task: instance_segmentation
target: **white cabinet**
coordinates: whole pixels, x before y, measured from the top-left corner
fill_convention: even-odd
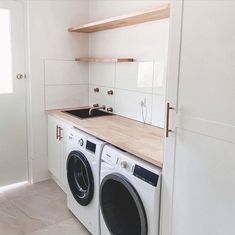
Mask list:
[[[67,151],[67,143],[69,132],[69,131],[72,126],[68,125],[67,123],[61,122],[60,126],[62,129],[62,138],[60,148],[60,153],[61,159],[60,157],[61,162],[60,163],[60,180],[65,188],[66,190],[67,184],[67,171],[66,167],[68,154]]]
[[[170,127],[173,131],[166,140],[163,173],[162,217],[162,235],[230,235],[235,234],[235,225],[234,221],[235,207],[234,199],[235,195],[235,173],[234,169],[235,163],[234,155],[235,151],[235,49],[234,37],[235,31],[234,23],[235,19],[235,1],[184,1],[182,14],[180,8],[176,13],[174,6],[180,3],[174,0],[171,9],[174,19],[173,24],[178,21],[183,30],[171,31],[174,40],[170,45],[170,58],[168,81],[168,100],[174,108],[170,113]],[[178,43],[177,38],[181,38],[181,43]],[[182,15],[183,22],[179,21]],[[183,34],[179,37],[179,32]]]
[[[59,121],[56,119],[49,116],[48,119],[48,168],[51,173],[57,178],[59,178],[60,172],[60,142],[58,138],[58,133]]]
[[[71,126],[53,117],[49,116],[48,117],[48,168],[51,173],[56,181],[63,190],[66,190],[67,181],[66,172],[66,159],[67,155],[66,150],[66,141],[68,136],[68,132]]]

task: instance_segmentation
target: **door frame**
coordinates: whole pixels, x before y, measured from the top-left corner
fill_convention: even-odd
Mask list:
[[[179,79],[180,65],[181,45],[182,29],[183,7],[183,0],[171,0],[170,4],[171,6],[170,21],[168,55],[167,80],[166,104],[168,101],[173,108],[170,112],[169,123],[170,129],[173,130],[165,140],[164,151],[164,162],[162,172],[162,184],[161,201],[160,234],[163,235],[172,235],[172,214],[173,204],[174,180],[175,148],[176,144],[175,142],[175,138],[177,130],[176,122],[176,118],[178,110],[178,89]]]
[[[32,116],[32,110],[31,93],[31,89],[30,64],[30,42],[29,38],[28,21],[28,6],[26,1],[24,0],[16,0],[18,1],[22,4],[23,8],[24,19],[24,28],[25,46],[24,44],[25,50],[25,64],[26,84],[26,111],[27,139],[27,149],[28,155],[27,153],[28,161],[28,179],[29,183],[33,184],[33,139]]]

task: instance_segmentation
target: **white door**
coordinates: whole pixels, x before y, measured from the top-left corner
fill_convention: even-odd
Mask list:
[[[28,180],[27,153],[26,120],[26,83],[23,75],[25,71],[24,40],[24,29],[23,6],[21,2],[7,0],[9,1],[0,1],[0,186],[3,186]]]
[[[170,46],[170,58],[168,82],[168,100],[172,105],[174,109],[170,111],[170,127],[173,131],[166,140],[166,152],[163,172],[162,235],[235,235],[235,225],[234,221],[235,207],[235,77],[235,1],[193,1],[185,0],[182,6],[180,1],[173,1],[172,23],[175,27],[171,31],[175,37]],[[182,32],[181,29],[181,15],[182,17]]]

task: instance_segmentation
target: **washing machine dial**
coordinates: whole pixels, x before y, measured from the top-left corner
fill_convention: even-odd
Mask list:
[[[81,140],[80,138],[78,142],[80,146],[83,146],[84,145],[84,141],[81,137]]]
[[[122,168],[126,169],[128,165],[129,164],[125,161],[121,161],[120,164],[121,168]]]

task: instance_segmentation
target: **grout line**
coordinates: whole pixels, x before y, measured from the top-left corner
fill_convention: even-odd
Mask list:
[[[156,64],[154,61],[153,65],[153,69],[152,84],[152,90],[151,99],[151,103],[150,116],[151,114],[150,120],[151,125],[153,122],[153,105],[154,91],[154,82],[156,71],[155,72],[156,67],[155,69]]]
[[[47,106],[46,102],[47,104],[46,99],[46,67],[45,69],[46,65],[46,61],[47,60],[43,59],[43,69],[44,83],[44,110],[45,110]]]
[[[90,80],[90,62],[88,65],[88,105],[91,105],[90,100],[91,102],[90,91],[90,85],[91,87]]]
[[[90,85],[86,83],[82,83],[80,84],[47,84],[44,86],[76,86],[83,85],[81,86]]]
[[[118,90],[121,90],[133,92],[145,94],[151,94],[149,95],[153,94],[151,92],[147,92],[135,90],[127,89],[123,88],[119,88],[115,86],[113,87],[109,86],[105,86],[96,84],[88,84],[91,86],[96,86],[104,88],[114,88]]]
[[[117,75],[117,63],[115,63],[115,69],[114,84],[114,89],[113,87],[114,92],[113,105],[114,112],[116,115],[116,89],[117,91],[116,87]]]
[[[93,87],[95,86],[103,88],[113,88],[119,90],[134,92],[139,93],[152,95],[165,96],[164,94],[158,93],[152,93],[152,90],[151,92],[147,92],[131,89],[121,88],[114,86],[115,87],[110,86],[106,86],[97,84],[89,84],[89,86],[93,86]]]
[[[126,91],[134,93],[137,93],[147,95],[145,94],[149,95],[152,95],[152,93],[139,91],[135,90],[131,90],[120,88],[116,88],[117,90]]]
[[[71,62],[76,62],[75,59],[62,59],[50,58],[46,58],[43,60],[48,61],[61,61],[66,62],[64,61]]]

